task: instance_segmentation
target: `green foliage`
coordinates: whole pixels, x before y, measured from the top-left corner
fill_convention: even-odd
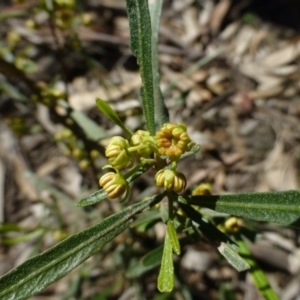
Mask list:
[[[162,259],[163,251],[163,246],[160,246],[150,251],[143,257],[138,261],[134,260],[132,264],[129,267],[126,273],[127,278],[137,278],[152,269],[160,265]]]
[[[246,260],[251,267],[249,271],[253,278],[256,286],[264,297],[268,300],[278,300],[279,298],[277,294],[275,292],[271,287],[264,273],[255,260],[252,255],[248,247],[246,241],[242,238],[241,234],[236,237],[236,243],[238,244],[239,248],[239,252],[242,257]]]
[[[141,95],[147,131],[148,130],[152,136],[155,134],[155,122],[153,90],[153,77],[151,47],[151,25],[151,21],[148,6],[148,1],[140,0],[126,0],[130,28],[131,44],[131,49],[134,56],[136,56],[140,68],[140,72],[142,80]]]
[[[288,191],[268,193],[249,193],[209,196],[205,195],[185,196],[177,195],[185,188],[186,182],[185,175],[177,171],[177,164],[180,159],[198,152],[201,147],[191,141],[183,124],[169,124],[168,115],[159,85],[158,44],[158,35],[162,1],[153,1],[148,9],[148,0],[126,0],[130,28],[132,53],[136,56],[142,80],[141,97],[147,132],[138,136],[142,142],[133,143],[130,138],[136,134],[125,126],[117,114],[105,101],[97,98],[96,104],[100,111],[122,129],[128,136],[128,140],[117,136],[118,142],[109,144],[104,153],[110,158],[108,167],[116,170],[109,175],[118,177],[126,188],[126,199],[129,192],[129,184],[151,168],[156,171],[156,185],[165,188],[164,192],[133,204],[110,216],[93,226],[69,237],[43,253],[30,259],[0,278],[0,299],[25,299],[38,292],[65,275],[101,249],[109,242],[128,228],[144,233],[156,223],[162,221],[167,224],[164,244],[150,251],[139,260],[133,259],[126,273],[128,278],[134,279],[161,265],[156,286],[160,292],[171,292],[174,287],[174,276],[173,253],[181,255],[181,236],[193,236],[196,240],[204,237],[238,271],[249,270],[258,289],[266,299],[273,300],[279,299],[270,286],[263,272],[258,266],[251,254],[237,226],[234,232],[226,229],[226,218],[230,215],[246,218],[257,221],[271,222],[300,228],[300,191]],[[10,48],[2,51],[0,57],[0,65],[5,75],[20,78],[32,93],[32,97],[25,97],[7,82],[0,83],[0,89],[15,99],[27,103],[38,101],[46,105],[62,124],[68,127],[69,146],[73,151],[78,146],[76,137],[71,135],[76,132],[84,145],[88,145],[90,151],[99,148],[98,141],[108,137],[106,131],[81,112],[73,110],[66,101],[66,94],[57,92],[51,85],[38,85],[26,76],[36,67],[35,62],[26,60],[20,53],[13,54],[14,42]],[[43,3],[36,9],[49,12],[50,21],[63,31],[69,31],[75,34],[77,18],[73,11],[74,3],[56,0]],[[76,203],[78,207],[90,206],[107,199],[110,194],[103,188]],[[2,239],[3,243],[7,245],[38,238],[45,233],[46,229],[38,228],[18,237]],[[71,210],[78,209],[80,217],[84,212],[73,206],[72,200],[52,187],[46,186],[55,197],[69,203]],[[195,66],[187,71],[188,75],[196,68],[202,67],[221,53],[222,49],[212,55],[201,59]],[[22,230],[13,224],[7,224],[0,227],[2,233]],[[41,189],[44,185],[39,179],[29,174]],[[108,188],[120,188],[119,182],[112,181]],[[56,112],[57,108],[64,109],[65,115],[61,116]],[[165,294],[156,299],[166,299],[171,295]],[[224,299],[227,292],[226,287],[221,291]],[[84,147],[79,149],[80,158],[85,157],[82,153]],[[66,139],[66,134],[56,139],[61,141]],[[137,164],[133,153],[140,155]],[[95,299],[103,299],[106,292]],[[161,129],[157,132],[156,124]],[[0,19],[6,17],[0,14]],[[67,18],[62,17],[66,12]],[[169,201],[163,202],[164,197]],[[131,222],[137,214],[136,220]]]
[[[167,225],[167,230],[172,247],[173,251],[178,255],[180,255],[181,249],[180,251],[180,246],[177,234],[175,229],[174,224],[172,220],[168,220]]]
[[[159,128],[163,126],[164,123],[169,123],[169,114],[167,109],[163,100],[163,96],[160,87],[159,64],[158,46],[159,24],[161,13],[163,1],[161,0],[158,0],[149,2],[149,7],[151,19],[151,26],[152,30],[151,39],[151,47],[152,61],[153,83],[153,94],[155,109],[156,122]]]
[[[238,253],[238,248],[236,244],[225,234],[221,231],[216,228],[210,221],[205,218],[191,206],[180,202],[180,206],[183,210],[193,221],[199,225],[199,229],[203,234],[212,244],[216,246],[221,255],[223,255],[234,268],[239,271],[243,271],[249,269],[250,267],[247,262],[240,257]]]
[[[96,104],[100,111],[107,117],[111,120],[117,125],[126,133],[127,133],[129,137],[133,134],[130,129],[126,127],[122,121],[120,120],[118,116],[115,112],[104,100],[97,98],[96,100]]]
[[[248,193],[212,196],[192,196],[188,198],[188,203],[197,205],[213,209],[217,211],[258,221],[272,222],[288,226],[291,226],[299,228],[300,208],[300,191],[283,191],[281,192]]]
[[[106,244],[126,229],[129,225],[132,217],[143,210],[148,209],[162,199],[164,195],[154,196],[147,201],[139,202],[127,208],[122,211],[107,218],[98,224],[90,228],[70,237],[43,253],[27,261],[15,269],[8,273],[0,279],[0,298],[4,300],[9,299],[26,299],[44,288],[50,284],[68,273],[102,248]]]
[[[170,292],[173,290],[174,286],[174,276],[173,255],[173,251],[172,244],[168,231],[167,231],[165,235],[164,247],[163,252],[162,261],[160,271],[159,273],[157,286],[160,292]]]

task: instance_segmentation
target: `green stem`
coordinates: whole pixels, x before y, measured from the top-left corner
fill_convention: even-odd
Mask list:
[[[264,273],[255,260],[252,255],[247,245],[241,236],[242,235],[237,235],[236,240],[237,245],[238,243],[239,249],[239,253],[241,256],[251,267],[249,271],[254,281],[256,286],[265,299],[270,300],[279,300],[278,296],[272,288],[269,283]]]
[[[173,220],[173,201],[172,197],[169,197],[168,195],[168,208],[169,220]]]

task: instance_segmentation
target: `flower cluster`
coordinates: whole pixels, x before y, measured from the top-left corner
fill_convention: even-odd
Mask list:
[[[156,141],[158,148],[159,153],[168,157],[172,161],[177,161],[181,155],[190,150],[193,144],[186,131],[187,131],[186,127],[182,124],[177,124],[179,125],[173,124],[168,123],[163,125],[163,127],[156,134]]]
[[[117,135],[111,139],[105,151],[105,155],[108,159],[108,164],[102,168],[112,168],[116,172],[110,172],[104,175],[100,178],[99,183],[107,194],[109,199],[113,199],[124,195],[123,201],[129,196],[129,186],[126,180],[120,172],[123,169],[133,168],[136,156],[140,159],[140,163],[149,163],[156,167],[158,171],[155,177],[155,182],[158,187],[162,187],[170,191],[172,190],[178,193],[182,192],[186,185],[186,179],[184,174],[176,171],[177,163],[176,163],[185,152],[189,151],[194,144],[188,135],[186,127],[182,124],[174,124],[168,123],[163,125],[161,129],[157,132],[155,136],[151,136],[148,131],[139,130],[132,135],[129,140]],[[169,165],[171,163],[171,169]]]

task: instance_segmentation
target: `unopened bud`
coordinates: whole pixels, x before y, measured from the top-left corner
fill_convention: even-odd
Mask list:
[[[126,200],[129,195],[130,188],[127,182],[122,176],[121,174],[112,172],[108,172],[101,177],[99,181],[99,184],[107,194],[108,199],[113,199],[117,198],[121,196],[125,193],[125,195],[122,200],[122,201]]]
[[[134,160],[132,153],[128,152],[129,144],[127,140],[122,137],[118,136],[114,136],[110,141],[109,144],[106,149],[105,154],[105,155],[108,159],[110,165],[117,170],[125,168],[129,168],[133,166]]]
[[[155,177],[155,181],[157,186],[165,188],[167,190],[173,190],[178,193],[182,192],[184,189],[186,185],[186,179],[184,175],[185,174],[171,170],[167,170],[163,169],[159,171],[158,172]]]

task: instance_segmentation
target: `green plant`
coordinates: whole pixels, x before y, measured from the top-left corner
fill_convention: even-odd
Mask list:
[[[299,227],[300,195],[299,191],[291,191],[272,193],[252,193],[229,195],[210,195],[209,187],[201,186],[190,196],[179,195],[185,188],[186,180],[183,174],[177,170],[177,161],[197,152],[199,148],[189,137],[184,125],[169,123],[159,85],[157,57],[157,35],[161,1],[155,1],[149,14],[147,0],[127,0],[127,6],[131,32],[131,48],[138,61],[142,79],[141,95],[145,118],[146,130],[133,133],[124,125],[112,109],[101,99],[96,100],[97,105],[104,114],[122,128],[127,135],[127,139],[113,136],[105,152],[109,164],[105,168],[114,169],[101,177],[100,184],[103,188],[78,203],[81,207],[95,204],[108,198],[112,199],[122,196],[122,201],[126,200],[130,190],[129,184],[152,167],[157,171],[154,180],[157,186],[163,188],[163,192],[144,201],[140,201],[105,219],[98,224],[79,233],[71,236],[47,251],[27,261],[0,279],[0,299],[26,299],[65,275],[103,247],[127,228],[151,224],[160,217],[167,224],[164,246],[153,250],[143,260],[143,268],[155,266],[161,261],[157,287],[162,292],[170,292],[174,287],[173,253],[180,255],[180,241],[177,235],[179,232],[197,236],[205,236],[228,261],[231,265],[239,271],[250,269],[256,284],[266,299],[279,299],[251,256],[246,243],[247,234],[239,217],[243,217],[258,221],[273,222],[288,226]],[[132,223],[132,219],[139,214],[137,220]],[[167,205],[160,205],[165,198]],[[126,173],[123,169],[130,169]],[[208,213],[207,208],[211,209]]]

